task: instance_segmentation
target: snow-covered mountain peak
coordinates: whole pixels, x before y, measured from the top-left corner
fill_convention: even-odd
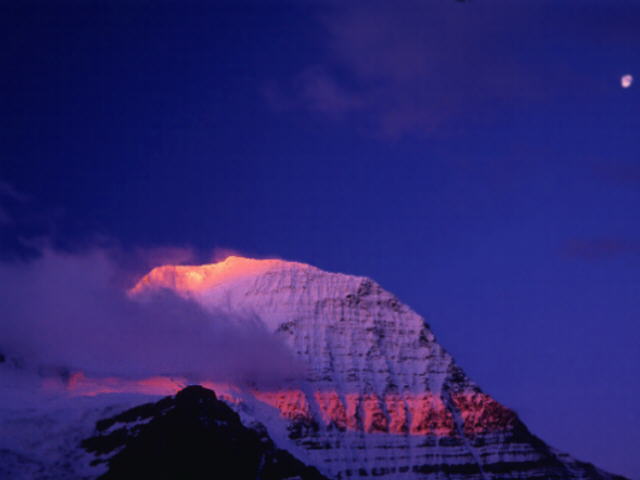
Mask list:
[[[131,290],[131,294],[139,294],[152,290],[162,288],[170,289],[182,294],[201,292],[249,278],[255,277],[266,272],[288,269],[316,269],[305,264],[277,259],[255,259],[236,256],[230,256],[222,261],[210,264],[194,265],[165,265],[153,268],[150,272],[143,276]]]
[[[327,272],[307,264],[276,259],[255,259],[231,256],[220,262],[201,265],[168,265],[157,267],[140,279],[130,292],[133,297],[144,296],[163,289],[168,289],[183,297],[195,301],[206,309],[235,315],[257,317],[272,331],[277,330],[282,324],[302,315],[328,299],[345,297],[350,294],[355,294],[363,283],[382,291],[376,284],[362,277]]]
[[[279,447],[287,449],[305,463],[317,467],[324,476],[336,480],[377,476],[385,480],[624,480],[556,451],[529,432],[516,413],[483,392],[465,374],[435,338],[426,320],[369,278],[327,272],[306,264],[274,259],[261,260],[232,256],[221,262],[203,265],[166,265],[152,269],[129,292],[134,299],[168,289],[214,313],[228,314],[231,319],[259,321],[267,328],[255,331],[283,342],[305,373],[272,385],[243,384],[214,387],[220,397],[239,413],[247,424],[260,421]],[[97,397],[106,392],[156,392],[177,390],[182,380],[162,377],[129,382],[118,379],[91,379],[79,374],[70,376],[65,388]],[[13,476],[24,467],[23,454],[7,449],[0,451],[0,478],[4,462]],[[0,420],[0,429],[13,425],[17,414],[13,406]],[[67,449],[72,455],[79,442]],[[212,322],[221,317],[211,315]]]
[[[259,319],[275,335],[279,337],[306,368],[306,378],[274,391],[255,391],[243,398],[244,408],[265,424],[281,445],[285,445],[331,478],[342,479],[376,476],[391,480],[450,479],[468,480],[509,479],[602,480],[613,477],[554,451],[528,432],[515,413],[481,391],[455,363],[449,354],[440,346],[423,318],[373,281],[367,278],[327,272],[308,265],[280,260],[259,260],[231,257],[221,263],[198,266],[167,266],[154,269],[135,286],[132,293],[139,294],[159,288],[168,288],[210,310]]]

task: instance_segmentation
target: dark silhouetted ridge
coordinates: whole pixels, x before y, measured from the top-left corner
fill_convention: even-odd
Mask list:
[[[155,403],[144,404],[96,423],[97,435],[83,441],[82,447],[98,457],[93,463],[105,463],[109,470],[98,478],[105,480],[144,478],[163,479],[192,479],[277,480],[297,477],[303,480],[327,480],[316,469],[305,465],[286,451],[277,449],[263,427],[247,428],[241,422],[239,416],[224,403],[218,400],[214,392],[200,386],[190,386],[180,391],[175,397],[167,397]]]

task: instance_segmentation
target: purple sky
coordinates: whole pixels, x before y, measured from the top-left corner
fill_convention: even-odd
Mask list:
[[[427,317],[440,341],[487,392],[519,412],[534,432],[554,446],[617,473],[640,479],[640,462],[634,450],[640,443],[640,276],[640,3],[621,0],[337,2],[308,1],[130,2],[26,1],[0,4],[0,60],[4,68],[0,83],[0,253],[6,262],[35,258],[43,237],[58,250],[78,253],[96,245],[114,245],[131,256],[121,260],[136,272],[159,257],[184,260],[190,248],[196,260],[210,260],[213,250],[231,249],[249,256],[274,256],[311,263],[324,269],[370,276]],[[637,82],[623,90],[620,77],[632,73]]]

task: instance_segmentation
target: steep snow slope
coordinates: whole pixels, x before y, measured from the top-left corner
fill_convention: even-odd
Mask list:
[[[43,390],[40,377],[33,373],[4,364],[0,364],[0,480],[65,480],[93,478],[104,470],[103,466],[91,467],[90,461],[94,458],[79,447],[82,440],[92,434],[97,420],[157,397],[126,392],[95,396],[71,396],[63,390]]]
[[[307,368],[306,379],[293,382],[275,391],[258,391],[241,395],[239,409],[265,423],[281,448],[289,449],[304,462],[317,466],[324,474],[336,479],[374,476],[397,479],[603,479],[618,478],[556,451],[531,434],[513,412],[482,392],[464,373],[435,339],[424,319],[368,278],[325,272],[309,265],[278,260],[256,260],[230,256],[223,263],[199,266],[165,266],[154,269],[131,290],[134,296],[148,295],[157,289],[169,288],[213,311],[223,311],[241,318],[259,318],[271,332],[282,338]]]

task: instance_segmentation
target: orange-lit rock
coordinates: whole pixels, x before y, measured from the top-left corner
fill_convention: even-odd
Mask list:
[[[335,425],[340,430],[346,430],[347,424],[347,419],[345,407],[341,401],[337,392],[315,392],[314,396],[320,410],[323,421],[328,425]]]
[[[358,431],[362,429],[359,412],[360,399],[360,395],[356,393],[350,393],[345,395],[347,429],[353,431]]]
[[[389,432],[396,434],[403,434],[408,432],[407,413],[404,400],[402,396],[398,394],[389,394],[385,396],[385,403],[389,418]]]
[[[366,394],[363,399],[363,426],[366,433],[377,433],[388,432],[388,420],[382,407],[380,399],[376,394]]]
[[[299,390],[285,390],[274,392],[265,392],[255,391],[254,394],[257,399],[279,410],[282,417],[292,421],[310,421],[312,417],[308,403],[305,394]]]
[[[505,407],[486,394],[473,392],[475,393],[462,393],[453,395],[452,400],[455,406],[459,411],[464,423],[464,431],[465,435],[470,436],[499,431],[510,430],[514,425],[517,418],[515,413]]]
[[[410,394],[406,395],[406,399],[411,416],[411,422],[409,430],[410,434],[419,435],[453,436],[455,431],[455,425],[452,416],[439,395],[427,393],[421,394]]]

